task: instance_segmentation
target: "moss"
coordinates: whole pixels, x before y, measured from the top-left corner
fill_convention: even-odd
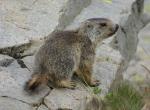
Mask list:
[[[96,94],[100,94],[101,93],[101,89],[98,87],[94,87],[93,89],[93,93]]]
[[[112,0],[103,0],[103,2],[110,3],[112,3]]]
[[[106,95],[105,99],[105,103],[107,107],[111,110],[141,110],[142,106],[143,106],[142,97],[139,92],[130,85],[126,83],[123,83],[121,84],[111,92],[107,95]]]
[[[150,4],[146,4],[144,9],[145,9],[146,12],[150,12]]]

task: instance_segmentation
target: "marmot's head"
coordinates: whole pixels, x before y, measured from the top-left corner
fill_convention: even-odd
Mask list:
[[[117,26],[119,25],[114,23],[110,20],[105,18],[90,18],[92,19],[87,19],[86,21],[82,23],[79,29],[79,33],[80,33],[84,34],[90,38],[92,42],[97,44],[99,42],[106,38],[110,37],[111,36],[117,31],[119,26]]]

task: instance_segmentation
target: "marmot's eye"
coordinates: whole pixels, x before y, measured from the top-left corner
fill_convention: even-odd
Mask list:
[[[103,27],[107,26],[107,24],[105,23],[101,23],[99,24]]]
[[[89,28],[93,27],[89,24],[87,24],[87,27]]]

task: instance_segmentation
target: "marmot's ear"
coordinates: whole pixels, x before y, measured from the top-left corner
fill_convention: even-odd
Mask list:
[[[93,25],[89,23],[86,24],[88,25],[86,25],[88,29],[94,28],[93,27]]]
[[[89,21],[88,20],[84,22],[86,23],[84,23],[86,27],[86,29],[92,29],[93,28],[93,24]]]

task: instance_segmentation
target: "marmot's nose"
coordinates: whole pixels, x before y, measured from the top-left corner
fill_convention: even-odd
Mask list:
[[[111,33],[108,35],[111,36],[116,33],[119,27],[119,25],[118,24],[114,24],[114,26],[110,29]]]
[[[114,33],[118,30],[119,26],[118,24],[114,24],[112,31],[114,32]]]
[[[116,23],[115,30],[116,31],[117,31],[119,27],[118,23],[117,25]]]

